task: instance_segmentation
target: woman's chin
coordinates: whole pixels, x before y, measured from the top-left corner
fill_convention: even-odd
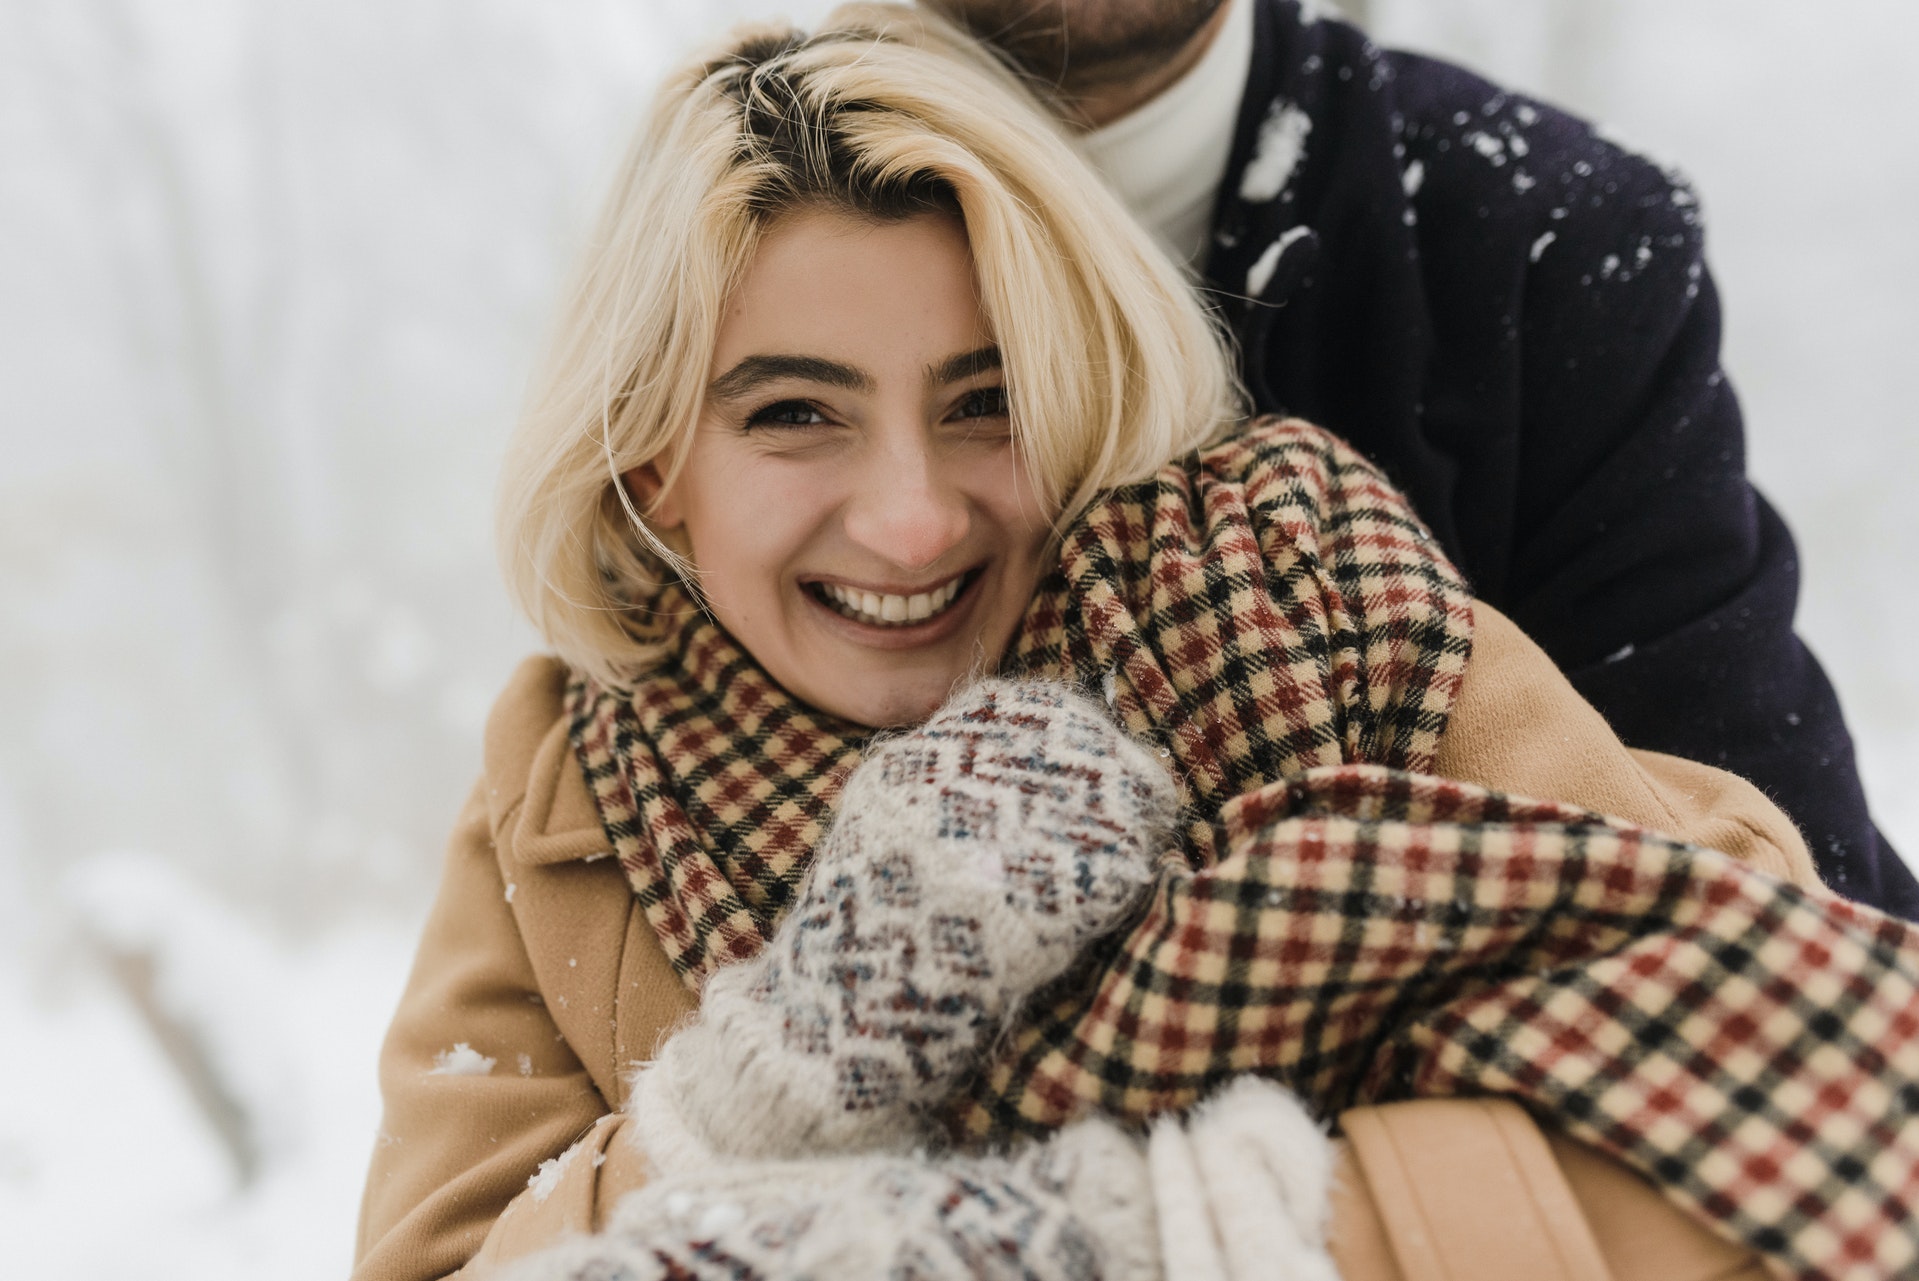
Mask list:
[[[860,679],[857,673],[848,672],[846,678],[805,701],[845,721],[878,730],[906,727],[923,723],[971,676],[971,672],[924,676]]]
[[[902,695],[896,702],[878,705],[857,722],[877,730],[906,728],[925,723],[945,700],[944,696],[928,699]]]

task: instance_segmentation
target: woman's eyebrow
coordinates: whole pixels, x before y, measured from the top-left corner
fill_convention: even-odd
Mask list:
[[[965,380],[983,373],[1002,368],[1003,364],[1000,348],[995,344],[990,344],[977,349],[951,357],[937,366],[928,366],[928,380],[937,386]]]
[[[726,372],[713,379],[708,388],[708,396],[724,400],[743,396],[770,382],[785,379],[799,379],[857,391],[871,391],[874,385],[871,376],[855,367],[817,357],[790,355],[753,355],[744,358]]]

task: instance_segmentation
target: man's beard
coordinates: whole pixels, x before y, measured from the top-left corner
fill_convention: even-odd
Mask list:
[[[1004,52],[1013,62],[1044,85],[1070,93],[1102,87],[1155,69],[1176,54],[1209,22],[1227,0],[926,0],[929,6],[960,23],[976,37]]]

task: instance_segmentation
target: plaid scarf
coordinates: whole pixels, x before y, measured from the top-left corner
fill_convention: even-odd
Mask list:
[[[1285,1080],[1322,1113],[1414,1095],[1491,1092],[1519,1097],[1553,1123],[1629,1162],[1713,1226],[1796,1276],[1889,1275],[1919,1262],[1919,1125],[1919,936],[1900,923],[1609,819],[1428,777],[1470,650],[1471,597],[1400,495],[1342,441],[1301,423],[1268,423],[1108,496],[1072,526],[1001,667],[1002,674],[1059,677],[1102,691],[1128,732],[1160,749],[1180,787],[1188,868],[1169,870],[1145,917],[1034,1011],[950,1109],[955,1133],[984,1140],[1045,1132],[1093,1106],[1135,1119],[1193,1102],[1226,1077],[1249,1070]],[[664,657],[622,693],[576,679],[568,694],[574,744],[608,835],[668,956],[689,986],[763,946],[794,894],[867,733],[798,705],[675,587],[648,604]]]
[[[1324,767],[1235,799],[1223,814],[1229,854],[1212,868],[1164,877],[1146,916],[1100,958],[1101,966],[1014,1034],[948,1112],[960,1135],[1041,1134],[1094,1107],[1134,1119],[1193,1104],[1226,1079],[1247,1071],[1281,1080],[1328,1117],[1350,1106],[1423,1096],[1498,1094],[1515,1097],[1550,1123],[1632,1165],[1720,1234],[1759,1252],[1781,1275],[1820,1278],[1919,1276],[1919,929],[1819,889],[1801,890],[1708,851],[1565,805],[1509,797],[1468,784],[1363,765]]]

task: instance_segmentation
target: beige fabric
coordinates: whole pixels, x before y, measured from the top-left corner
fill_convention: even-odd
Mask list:
[[[1345,1134],[1333,1209],[1332,1255],[1344,1281],[1703,1281],[1762,1281],[1766,1269],[1752,1253],[1716,1237],[1666,1200],[1649,1182],[1609,1157],[1561,1135],[1543,1133],[1525,1111],[1507,1099],[1423,1099],[1350,1111],[1340,1119]]]
[[[1364,1184],[1403,1281],[1450,1281],[1461,1273],[1457,1262],[1469,1259],[1475,1281],[1613,1281],[1603,1256],[1542,1135],[1522,1109],[1503,1099],[1437,1099],[1352,1110],[1341,1118],[1358,1184]],[[1349,1265],[1342,1269],[1349,1281],[1358,1281]]]
[[[1531,639],[1510,620],[1483,602],[1475,602],[1474,652],[1438,754],[1436,774],[1520,795],[1571,803],[1729,854],[1749,865],[1800,885],[1817,884],[1817,873],[1804,841],[1789,819],[1753,785],[1725,771],[1659,753],[1626,748]]]
[[[1556,1132],[1545,1136],[1567,1185],[1586,1214],[1587,1224],[1613,1276],[1623,1281],[1767,1281],[1771,1274],[1755,1254],[1711,1234],[1694,1221],[1678,1213],[1649,1181],[1603,1154]]]
[[[623,1136],[624,1077],[693,1007],[634,901],[608,846],[567,741],[561,707],[565,670],[553,659],[535,657],[519,668],[488,720],[484,778],[455,823],[440,891],[380,1061],[386,1110],[362,1206],[355,1281],[413,1281],[459,1273],[467,1281],[566,1232],[597,1230],[618,1197],[644,1180],[643,1160]],[[1814,879],[1811,861],[1790,822],[1753,787],[1713,769],[1625,748],[1537,648],[1495,611],[1480,605],[1475,653],[1440,755],[1441,773],[1512,792],[1574,802],[1719,849],[1804,884]],[[436,1075],[435,1057],[462,1043],[496,1061],[485,1076]],[[528,1181],[578,1140],[583,1147],[533,1189]]]

